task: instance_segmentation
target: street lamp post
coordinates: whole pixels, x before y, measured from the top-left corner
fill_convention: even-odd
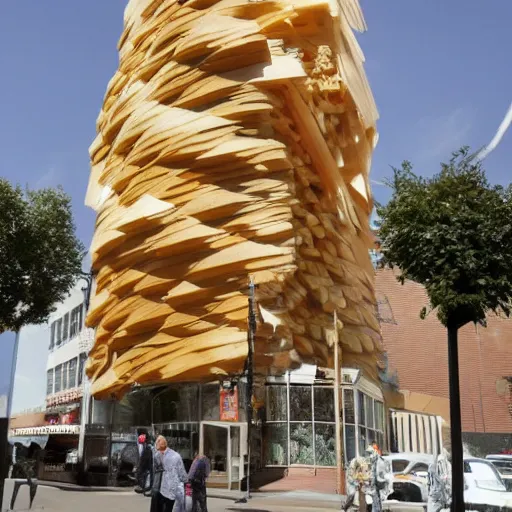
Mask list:
[[[247,382],[246,397],[247,434],[247,466],[246,489],[246,496],[236,502],[239,503],[246,503],[250,498],[251,447],[251,440],[253,413],[252,400],[253,392],[254,364],[253,360],[254,354],[254,343],[256,328],[255,299],[255,285],[252,277],[249,277],[249,284],[248,313],[248,353],[245,368],[245,373]]]
[[[80,474],[85,473],[84,461],[85,441],[85,431],[86,427],[89,423],[90,411],[91,409],[89,387],[88,382],[84,374],[82,377],[82,400],[80,420],[80,428],[78,448],[78,463],[80,470]],[[84,280],[87,285],[81,288],[84,295],[84,309],[85,307],[84,317],[86,316],[89,308],[93,281],[94,277],[92,268],[89,273],[85,273],[81,274],[80,279]],[[91,342],[89,338],[90,333],[81,327],[80,336],[83,336],[87,339],[82,340],[86,354],[89,351]],[[80,370],[80,363],[79,365],[79,372]],[[80,350],[79,361],[81,352]]]

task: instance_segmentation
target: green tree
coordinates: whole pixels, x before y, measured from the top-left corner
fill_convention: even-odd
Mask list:
[[[485,325],[488,312],[509,316],[512,292],[512,189],[490,184],[480,163],[469,156],[468,147],[456,151],[447,164],[441,164],[441,171],[430,178],[415,175],[409,162],[403,162],[401,169],[394,168],[392,178],[387,182],[393,194],[387,205],[378,205],[377,212],[380,218],[379,234],[386,264],[400,268],[399,280],[403,283],[408,279],[425,286],[430,302],[429,310],[434,310],[448,332],[448,353],[450,380],[453,486],[453,510],[463,510],[463,475],[458,362],[458,329],[470,322]],[[425,307],[420,313],[423,318],[428,312]]]
[[[0,179],[0,333],[4,331],[19,331],[23,325],[45,323],[55,304],[63,300],[80,274],[85,249],[76,236],[71,207],[71,201],[61,188],[32,191],[23,191],[19,186],[13,187],[6,179]]]

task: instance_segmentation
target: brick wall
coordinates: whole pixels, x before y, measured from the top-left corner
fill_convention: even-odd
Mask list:
[[[376,289],[384,343],[388,355],[390,371],[397,370],[401,389],[445,398],[449,398],[447,358],[446,331],[433,312],[424,321],[418,316],[422,307],[429,303],[424,289],[415,283],[409,282],[402,286],[396,279],[396,272],[388,269],[378,269],[376,277]],[[495,433],[512,432],[512,417],[508,407],[512,403],[510,391],[504,378],[512,375],[512,320],[493,316],[489,317],[487,327],[468,325],[459,331],[460,373],[463,431]]]

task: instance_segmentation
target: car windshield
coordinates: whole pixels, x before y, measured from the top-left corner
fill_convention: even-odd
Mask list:
[[[471,474],[476,484],[480,488],[500,491],[504,491],[504,485],[498,472],[491,464],[475,461],[469,461],[464,464],[464,472]]]
[[[492,464],[497,468],[501,475],[510,476],[512,476],[512,462],[510,461],[494,460],[491,459]]]
[[[396,459],[392,461],[392,469],[393,473],[401,473],[405,471],[408,466],[409,466],[410,462],[409,460],[401,459]]]

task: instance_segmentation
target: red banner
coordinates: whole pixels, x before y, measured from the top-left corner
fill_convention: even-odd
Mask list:
[[[238,411],[238,388],[236,387],[232,390],[230,390],[221,388],[220,393],[220,421],[228,421],[237,422],[239,418]]]

